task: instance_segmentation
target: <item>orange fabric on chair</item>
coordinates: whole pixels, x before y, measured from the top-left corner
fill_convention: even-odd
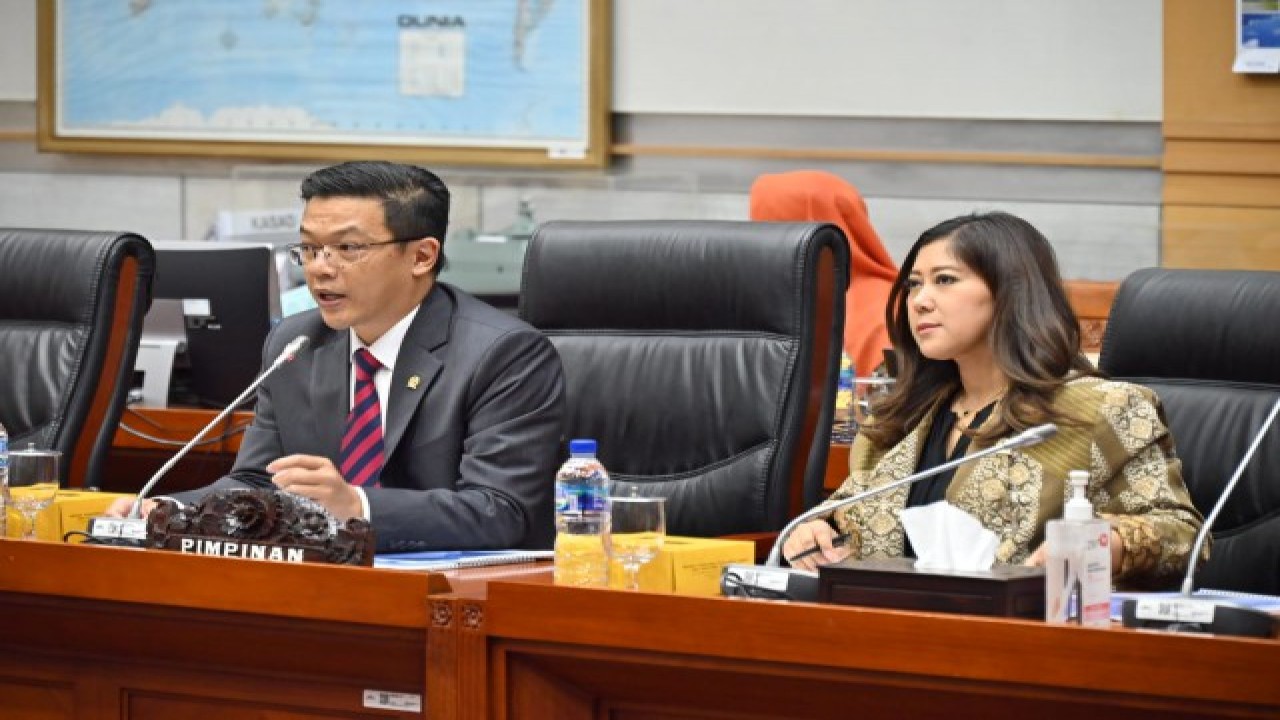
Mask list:
[[[851,262],[849,287],[846,294],[846,311],[843,347],[854,363],[856,374],[861,377],[869,376],[883,361],[883,349],[891,346],[885,324],[885,307],[898,269],[871,224],[864,200],[856,188],[838,176],[822,171],[803,170],[759,176],[753,184],[750,193],[750,218],[756,221],[817,221],[833,223],[842,229],[849,241]]]

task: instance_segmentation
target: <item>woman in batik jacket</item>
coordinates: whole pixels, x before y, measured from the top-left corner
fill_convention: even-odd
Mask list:
[[[838,500],[982,449],[1029,427],[1055,422],[1059,433],[1041,444],[989,455],[951,471],[858,502],[796,528],[783,547],[788,559],[816,545],[822,551],[796,560],[795,566],[809,569],[853,555],[860,557],[915,556],[898,517],[903,508],[945,500],[975,517],[998,536],[997,562],[1042,564],[1045,522],[1062,516],[1069,470],[1089,471],[1088,495],[1099,515],[1110,522],[1113,577],[1121,587],[1170,584],[1183,573],[1202,517],[1191,504],[1157,396],[1145,387],[1103,379],[1081,353],[1079,327],[1063,288],[1053,250],[1043,235],[1025,221],[1002,212],[953,218],[925,232],[909,251],[891,294],[886,316],[899,367],[897,387],[874,407],[874,419],[861,427],[850,454],[850,475],[829,501]],[[847,541],[832,543],[841,533]]]

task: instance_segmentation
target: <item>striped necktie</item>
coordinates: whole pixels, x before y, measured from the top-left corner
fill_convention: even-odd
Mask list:
[[[360,348],[354,355],[356,376],[354,399],[341,445],[340,458],[340,471],[349,484],[368,487],[380,487],[379,478],[384,461],[384,449],[380,405],[373,378],[381,364],[366,348]]]

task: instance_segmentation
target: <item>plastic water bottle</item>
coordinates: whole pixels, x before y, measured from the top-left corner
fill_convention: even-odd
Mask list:
[[[554,582],[558,585],[606,587],[608,579],[608,565],[605,543],[610,528],[609,501],[610,478],[596,456],[597,444],[594,439],[574,439],[569,443],[570,457],[557,472],[555,490],[556,528]]]
[[[8,472],[8,462],[9,458],[8,445],[8,435],[4,425],[0,422],[0,537],[5,537],[7,533],[7,520],[9,495]]]

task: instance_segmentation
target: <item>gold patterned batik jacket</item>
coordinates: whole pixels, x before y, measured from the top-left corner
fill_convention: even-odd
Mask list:
[[[1157,397],[1151,390],[1137,385],[1089,377],[1067,381],[1054,398],[1055,408],[1068,417],[1087,421],[1079,424],[1060,424],[1058,435],[1038,445],[991,455],[958,468],[946,492],[948,502],[970,513],[1000,538],[996,561],[1021,564],[1043,541],[1046,521],[1061,517],[1068,492],[1067,473],[1081,468],[1090,472],[1088,495],[1099,515],[1109,520],[1120,536],[1125,551],[1121,568],[1113,568],[1114,581],[1123,586],[1169,585],[1183,573],[1202,518],[1191,503]],[[904,486],[837,511],[832,519],[842,531],[851,532],[858,557],[897,557],[903,554],[904,532],[899,517],[909,491]],[[882,451],[862,437],[856,438],[850,454],[850,474],[831,501],[904,478],[915,470],[933,419],[932,412],[897,445]],[[970,452],[992,445],[974,440]]]

